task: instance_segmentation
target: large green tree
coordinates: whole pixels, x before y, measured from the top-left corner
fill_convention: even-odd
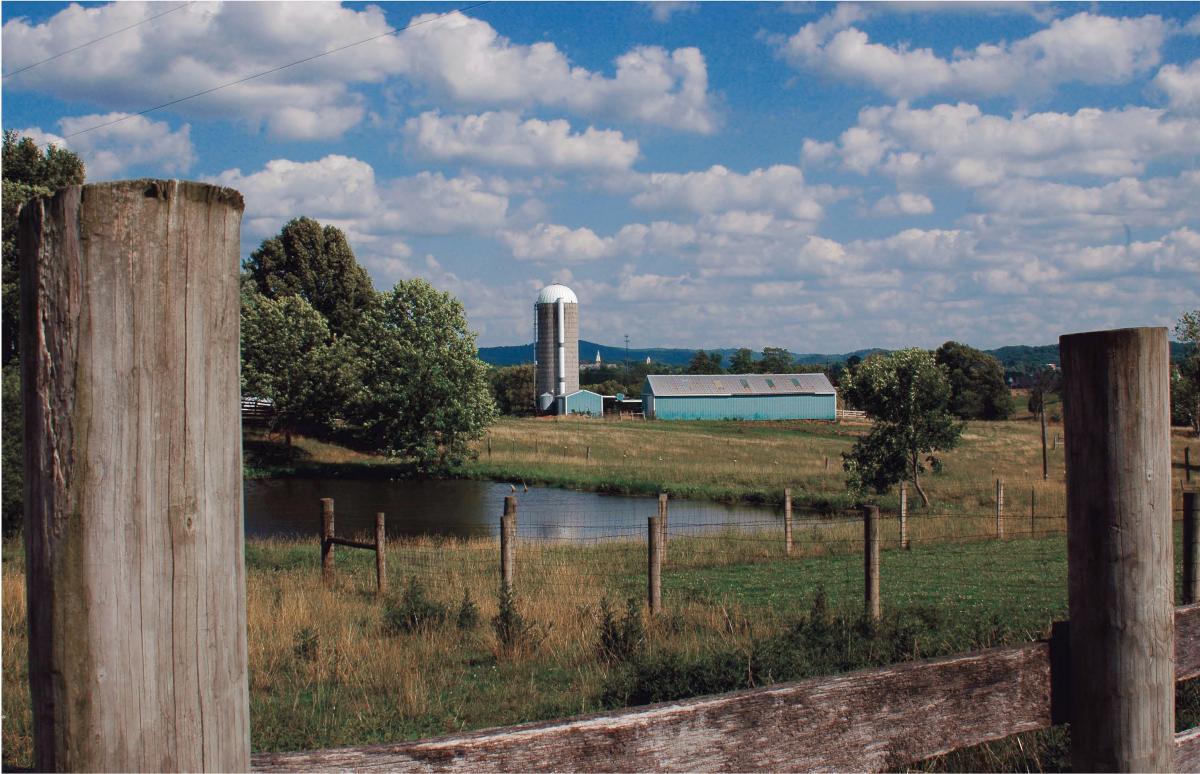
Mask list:
[[[351,339],[331,337],[328,322],[303,298],[294,294],[273,300],[251,290],[244,290],[242,298],[241,373],[243,395],[269,399],[273,402],[272,429],[284,433],[290,449],[292,433],[324,434],[342,413],[358,385],[357,361]]]
[[[362,334],[363,387],[353,416],[368,443],[381,452],[412,459],[423,470],[440,469],[464,459],[470,441],[481,436],[496,412],[488,384],[487,366],[478,359],[474,335],[469,329],[462,304],[450,294],[437,290],[425,280],[418,278],[399,282],[368,315]]]
[[[1012,414],[1014,408],[1010,390],[1005,380],[1002,366],[996,358],[970,346],[953,341],[946,341],[935,353],[935,360],[946,369],[951,385],[951,411],[961,419],[1004,420]]]
[[[721,365],[723,358],[723,354],[717,351],[707,352],[701,349],[696,352],[692,358],[686,370],[687,374],[723,374],[725,372]]]
[[[1171,391],[1172,421],[1190,426],[1196,435],[1200,437],[1200,309],[1184,313],[1174,329],[1177,339],[1189,346],[1172,377]]]
[[[2,515],[5,535],[18,530],[22,519],[23,458],[23,424],[18,357],[19,353],[19,259],[16,242],[19,210],[25,203],[38,196],[47,196],[68,185],[82,184],[86,178],[84,162],[72,152],[52,146],[42,150],[31,138],[18,136],[14,131],[5,131],[3,135],[2,166],[2,297],[0,301],[0,335],[3,369],[3,414],[0,432],[3,436],[2,469]]]
[[[761,358],[757,364],[758,373],[792,373],[795,364],[793,356],[786,348],[772,347],[764,347]]]
[[[747,374],[755,372],[755,365],[752,351],[748,348],[740,348],[731,356],[729,368],[729,372],[735,374]]]
[[[489,378],[492,394],[498,410],[502,415],[523,416],[533,415],[535,408],[535,370],[532,363],[512,366],[493,368],[490,373]]]
[[[869,488],[881,494],[902,480],[911,480],[925,507],[929,506],[929,499],[919,480],[926,469],[941,470],[941,460],[933,453],[952,448],[958,443],[963,427],[950,410],[951,386],[946,370],[937,363],[932,353],[921,349],[905,349],[886,354],[872,355],[860,364],[842,387],[845,392],[874,422],[870,432],[856,441],[851,451],[843,454],[848,487],[861,491]]]
[[[370,277],[358,263],[344,233],[336,227],[324,226],[309,217],[299,217],[287,223],[279,235],[266,240],[250,256],[245,267],[260,294],[276,299],[291,295],[302,297],[326,319],[333,334],[342,335],[352,332],[376,298]]]

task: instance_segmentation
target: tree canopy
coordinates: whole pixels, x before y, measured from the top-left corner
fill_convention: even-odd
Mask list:
[[[739,348],[730,358],[729,372],[735,374],[746,374],[755,372],[755,365],[752,351],[748,348]]]
[[[791,373],[795,364],[793,356],[786,348],[772,347],[764,347],[761,358],[757,364],[757,372],[762,373]]]
[[[919,349],[905,349],[886,354],[871,355],[846,379],[843,389],[854,402],[874,420],[871,431],[856,441],[851,451],[843,454],[848,487],[861,491],[870,488],[879,493],[904,480],[911,480],[925,506],[929,506],[929,499],[920,484],[920,475],[928,469],[941,470],[941,460],[932,453],[953,448],[961,437],[962,425],[950,411],[951,387],[947,373],[930,352]]]
[[[953,341],[946,341],[935,353],[936,362],[946,369],[950,382],[951,390],[950,409],[960,419],[1002,420],[1011,415],[1014,408],[1010,390],[1005,380],[1003,368],[997,359],[975,348]]]
[[[495,368],[490,371],[489,380],[493,397],[498,411],[502,414],[516,416],[531,416],[535,410],[535,369],[532,363],[512,366]]]
[[[375,300],[375,292],[369,276],[357,262],[344,233],[336,227],[324,226],[309,217],[299,217],[287,223],[279,235],[265,240],[251,255],[246,264],[246,269],[260,294],[275,300],[292,294],[303,298],[326,319],[333,334],[344,335],[352,330]]]
[[[1171,388],[1172,422],[1190,426],[1195,434],[1200,436],[1200,308],[1183,314],[1174,329],[1177,340],[1189,346],[1177,369],[1173,374]]]
[[[488,382],[487,366],[478,359],[474,335],[469,329],[462,304],[450,294],[439,291],[423,279],[416,278],[399,282],[366,316],[361,331],[360,355],[363,369],[363,385],[352,411],[352,419],[361,429],[362,436],[375,450],[413,459],[421,470],[452,465],[466,456],[469,441],[481,436],[496,412]]]
[[[252,290],[243,292],[241,338],[242,394],[269,399],[273,402],[272,429],[284,432],[290,443],[292,433],[301,432],[319,435],[329,430],[335,417],[339,417],[356,388],[358,377],[353,347],[348,338],[331,339],[328,322],[303,298],[294,294],[272,300]]]
[[[685,371],[689,374],[723,374],[725,372],[721,365],[724,356],[718,351],[707,352],[701,349],[696,352]]]

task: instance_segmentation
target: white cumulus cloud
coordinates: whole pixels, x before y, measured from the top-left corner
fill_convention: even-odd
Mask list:
[[[636,184],[640,188],[631,201],[640,208],[681,210],[701,214],[715,213],[730,210],[766,210],[799,220],[818,221],[824,217],[824,205],[846,197],[846,191],[826,184],[808,184],[800,167],[784,165],[755,169],[747,173],[738,173],[720,165],[714,165],[706,170],[683,173],[651,173],[640,177]]]
[[[36,127],[20,130],[19,134],[30,137],[40,145],[52,144],[70,149],[84,160],[88,182],[116,179],[135,169],[143,175],[166,177],[188,172],[195,163],[195,152],[190,137],[190,126],[186,124],[175,131],[165,122],[122,113],[111,113],[65,117],[58,121],[61,134],[46,132]],[[101,127],[69,138],[65,137],[95,126]]]
[[[1200,58],[1185,66],[1167,65],[1161,68],[1151,83],[1167,97],[1170,108],[1174,111],[1191,114],[1200,114]]]
[[[628,169],[638,157],[639,147],[636,140],[626,140],[621,132],[588,127],[584,132],[572,134],[567,120],[544,121],[537,119],[520,120],[519,115],[511,111],[487,112],[479,115],[444,116],[436,111],[430,111],[406,121],[405,132],[410,148],[423,157],[444,161],[460,161],[539,169]]]
[[[1162,43],[1173,30],[1172,25],[1155,14],[1123,19],[1083,12],[1051,23],[1048,27],[1018,41],[981,44],[971,51],[957,51],[949,58],[940,56],[931,49],[871,42],[867,33],[853,25],[865,16],[864,10],[839,10],[806,25],[790,37],[772,39],[779,54],[795,67],[819,72],[838,79],[865,84],[898,99],[914,98],[931,94],[990,96],[1044,92],[1064,83],[1111,84],[1125,83],[1159,64]]]

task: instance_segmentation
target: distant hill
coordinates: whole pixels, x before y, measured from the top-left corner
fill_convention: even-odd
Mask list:
[[[1060,365],[1058,344],[1040,346],[1014,345],[985,351],[998,359],[1006,371],[1033,371],[1051,363]],[[503,366],[532,363],[534,359],[534,344],[487,347],[479,348],[479,359],[492,365]],[[677,366],[686,366],[698,350],[681,348],[630,348],[627,355],[631,361],[642,362],[648,357],[654,362]],[[624,363],[626,355],[625,347],[604,345],[585,340],[580,340],[580,362],[593,362],[598,349],[603,362],[610,364]],[[885,350],[874,348],[839,354],[793,354],[798,363],[807,365],[814,364],[844,362],[851,356],[865,357],[872,353]],[[1179,361],[1184,354],[1187,345],[1177,342],[1170,342],[1171,361]],[[722,353],[726,364],[737,350],[733,347],[713,350]],[[762,353],[754,351],[755,359]]]

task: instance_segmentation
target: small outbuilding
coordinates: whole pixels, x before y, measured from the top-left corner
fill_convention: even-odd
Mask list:
[[[645,417],[667,420],[712,420],[717,419],[764,420],[807,419],[835,421],[837,416],[837,391],[822,373],[800,374],[688,375],[648,375],[641,390]]]
[[[603,417],[603,396],[589,390],[579,390],[559,399],[560,405],[557,412],[559,415],[580,414],[596,417]]]

